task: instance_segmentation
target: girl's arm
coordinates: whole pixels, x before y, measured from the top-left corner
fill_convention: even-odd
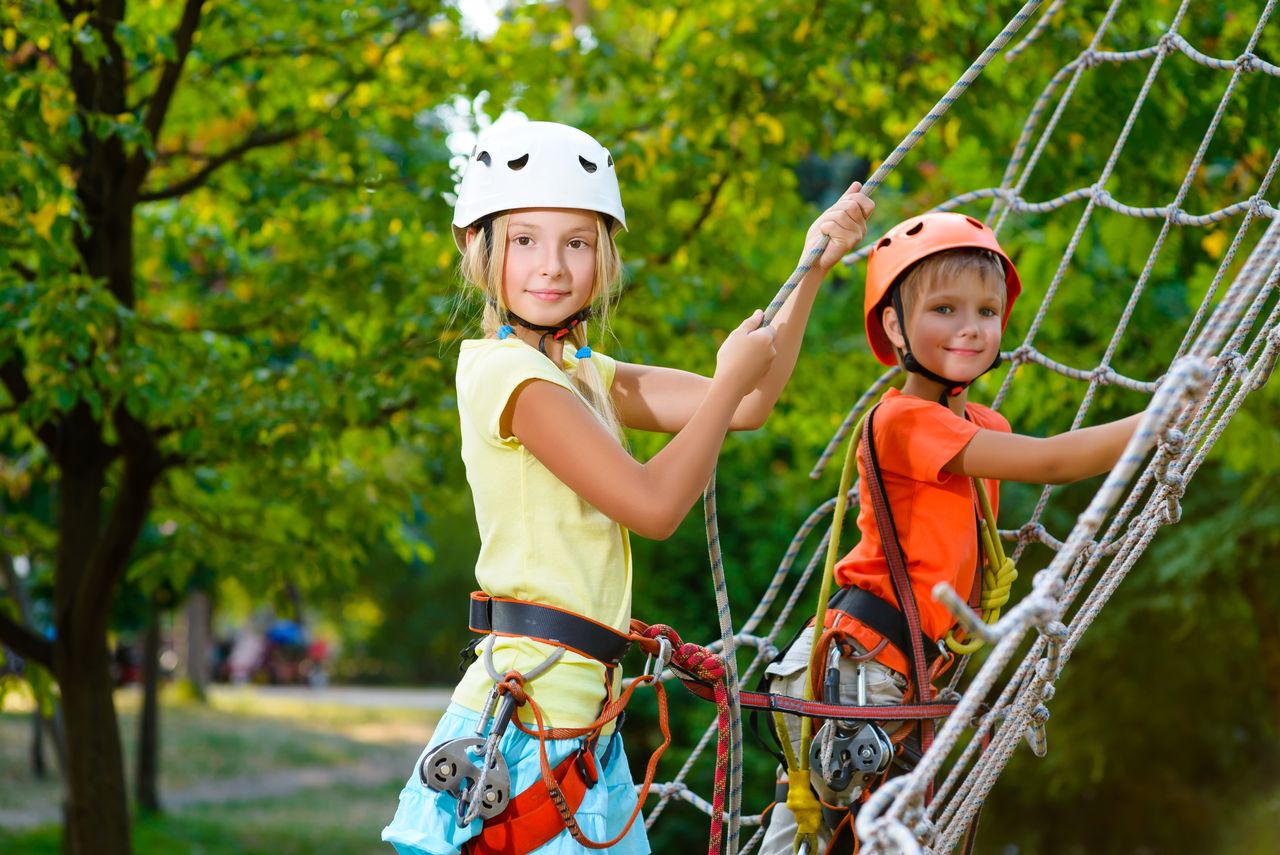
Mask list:
[[[823,233],[830,237],[830,243],[817,264],[801,281],[777,314],[771,326],[776,330],[776,357],[770,369],[740,402],[733,413],[730,425],[731,430],[753,430],[763,425],[791,375],[797,360],[807,322],[819,287],[827,272],[863,238],[867,220],[875,204],[860,192],[862,184],[854,183],[843,196],[812,225],[806,237],[805,250],[806,255]],[[698,374],[668,368],[619,362],[611,391],[624,424],[634,429],[675,433],[686,425],[708,392],[711,380]]]
[[[572,490],[613,520],[647,538],[664,539],[673,533],[708,482],[733,415],[745,394],[755,387],[774,359],[774,329],[758,328],[763,314],[757,311],[730,335],[718,353],[716,373],[682,430],[646,464],[633,459],[571,391],[552,383],[532,379],[514,393],[503,416],[503,434],[516,436],[535,457]]]
[[[1080,429],[1046,438],[1040,438],[981,429],[957,455],[943,467],[944,471],[973,477],[1044,484],[1065,484],[1109,471],[1116,464],[1143,416],[1139,413],[1114,422]]]

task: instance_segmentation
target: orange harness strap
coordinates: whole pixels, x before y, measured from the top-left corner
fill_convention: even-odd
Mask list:
[[[540,848],[565,829],[565,825],[547,787],[536,784],[527,788],[512,800],[503,813],[486,821],[482,831],[462,848],[466,855],[523,855]],[[552,774],[571,812],[576,813],[588,789],[595,784],[598,775],[593,754],[585,749],[570,755],[555,768]]]

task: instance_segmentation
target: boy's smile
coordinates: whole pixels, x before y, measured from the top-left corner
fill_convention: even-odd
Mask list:
[[[965,271],[944,282],[923,289],[908,308],[907,331],[911,352],[923,366],[936,374],[960,383],[971,382],[987,370],[998,355],[1002,333],[1003,283],[991,281],[976,271]],[[904,391],[924,397],[937,397],[931,390],[937,384],[917,374],[908,376]],[[896,348],[903,349],[905,345],[895,312],[888,310],[885,315],[885,331]],[[930,384],[927,389],[920,384]]]

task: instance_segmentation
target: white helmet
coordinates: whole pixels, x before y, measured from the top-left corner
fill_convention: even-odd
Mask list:
[[[471,155],[461,181],[452,225],[457,246],[464,251],[466,229],[483,218],[502,211],[538,207],[571,208],[595,211],[612,218],[611,234],[626,225],[613,159],[608,151],[586,132],[563,124],[548,122],[530,122],[493,128],[482,134]]]

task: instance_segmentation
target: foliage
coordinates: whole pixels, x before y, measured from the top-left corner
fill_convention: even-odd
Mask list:
[[[28,394],[0,403],[2,550],[28,556],[48,589],[61,543],[57,509],[62,468],[40,431],[79,412],[93,416],[111,445],[119,412],[147,426],[167,464],[130,557],[137,582],[182,581],[201,567],[259,594],[295,584],[348,630],[353,663],[383,679],[451,680],[476,539],[453,426],[452,367],[469,308],[454,316],[450,131],[483,125],[508,109],[582,125],[614,152],[633,229],[620,240],[628,277],[608,351],[625,359],[710,371],[718,342],[748,311],[767,302],[794,265],[804,228],[822,206],[894,147],[1015,11],[1012,3],[817,4],[786,0],[660,5],[613,2],[509,4],[495,33],[476,34],[449,3],[298,4],[261,0],[207,4],[162,129],[149,129],[147,104],[181,50],[177,7],[134,1],[115,28],[32,2],[5,7],[0,202],[0,362],[21,364]],[[1112,710],[1080,703],[1113,687],[1104,677],[1128,662],[1137,688],[1154,679],[1135,656],[1153,630],[1181,620],[1264,531],[1277,501],[1232,473],[1275,474],[1277,392],[1274,384],[1252,399],[1191,491],[1186,524],[1161,534],[1162,556],[1145,561],[1072,664],[1055,708],[1050,762],[1016,765],[997,796],[1022,809],[1062,801],[1052,835],[1018,838],[1048,853],[1089,839],[1073,816],[1120,803],[1099,781],[1131,782],[1098,758],[1127,756],[1130,771],[1185,753],[1214,755],[1219,765],[1204,780],[1172,762],[1159,774],[1209,809],[1238,792],[1221,784],[1247,759],[1176,716],[1143,718],[1144,740],[1124,740]],[[807,471],[844,411],[878,372],[862,341],[858,267],[834,273],[821,299],[795,380],[765,430],[731,439],[720,464],[720,524],[736,616],[747,615],[802,517],[835,489],[835,471],[811,484]],[[1051,75],[1087,45],[1104,5],[1094,0],[1059,11],[1049,32],[1014,63],[995,63],[879,191],[875,230],[967,189],[996,186],[1028,109]],[[1038,348],[1070,366],[1098,365],[1160,225],[1097,212],[1035,338]],[[1157,206],[1171,199],[1229,75],[1170,57],[1106,187],[1122,202]],[[1123,374],[1150,380],[1162,374],[1233,235],[1232,224],[1173,232],[1111,363]],[[1097,181],[1148,67],[1135,63],[1087,72],[1023,193],[1040,201]],[[1276,79],[1247,74],[1181,206],[1198,214],[1249,196],[1267,169],[1276,132]],[[709,639],[716,625],[697,512],[670,541],[635,544],[636,614]],[[104,233],[82,181],[86,155],[115,144],[147,171],[133,214],[126,292],[86,263],[85,235]],[[1013,216],[1004,232],[1027,286],[1006,342],[1020,342],[1076,228],[1081,202],[1052,213]],[[1085,385],[1026,365],[1002,409],[1020,431],[1042,434],[1069,427]],[[129,99],[120,111],[89,110],[72,96],[73,52],[128,67]],[[1252,13],[1214,2],[1184,22],[1183,35],[1206,54],[1236,56],[1253,25]],[[1102,47],[1126,51],[1151,44],[1176,11],[1168,0],[1123,5]],[[1238,698],[1233,674],[1170,657],[1159,684],[1173,706],[1189,692]],[[1169,823],[1169,800],[1126,801],[1127,819],[1114,851],[1143,845],[1154,815]],[[1274,745],[1265,692],[1215,713]],[[1055,490],[1045,524],[1064,534],[1096,485]],[[1090,423],[1141,407],[1142,396],[1103,389],[1090,411]],[[1014,484],[1004,492],[1004,520],[1025,521],[1040,492]],[[1225,643],[1243,612],[1206,613],[1195,637]],[[687,745],[707,711],[678,700],[677,727]],[[642,716],[627,725],[635,758],[657,740]],[[770,761],[752,756],[753,804],[767,798]],[[643,458],[665,440],[634,435],[631,447]],[[1003,370],[977,385],[979,400],[994,395]],[[658,832],[687,840],[701,819]],[[105,480],[109,498],[125,476],[116,465]],[[1255,50],[1275,61],[1274,31]],[[1267,601],[1277,582],[1254,573]],[[1231,272],[1257,238],[1254,226]]]

